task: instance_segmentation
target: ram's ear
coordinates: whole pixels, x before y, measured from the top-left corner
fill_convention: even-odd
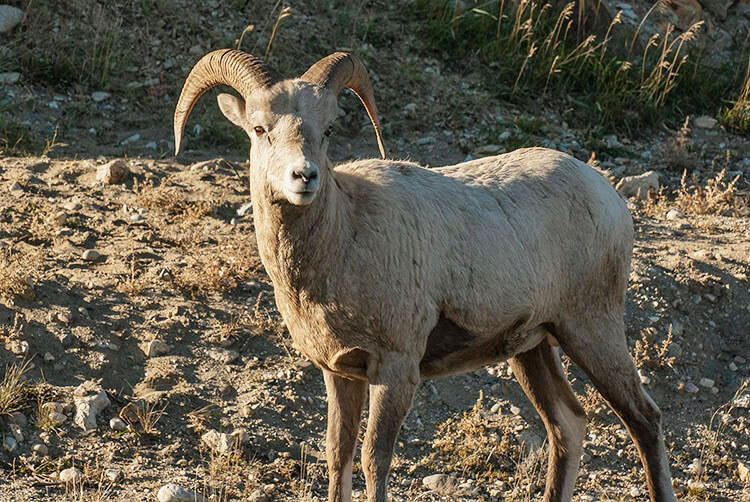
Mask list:
[[[217,96],[217,101],[220,109],[225,117],[236,126],[243,128],[245,111],[245,102],[242,100],[230,94],[222,93]]]

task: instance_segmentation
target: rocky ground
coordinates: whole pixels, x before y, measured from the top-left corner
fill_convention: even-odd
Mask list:
[[[207,97],[191,119],[186,153],[172,158],[171,107],[191,60],[241,34],[248,21],[266,25],[274,2],[262,2],[262,16],[248,9],[239,21],[219,2],[204,2],[194,14],[210,20],[204,29],[175,23],[180,42],[158,30],[170,28],[171,17],[135,31],[123,20],[123,40],[148,47],[146,60],[125,62],[122,87],[75,84],[54,85],[23,73],[0,87],[0,117],[39,135],[13,150],[5,127],[0,167],[0,365],[6,371],[0,390],[0,500],[191,500],[324,500],[327,482],[323,457],[326,402],[321,372],[297,353],[274,306],[272,287],[258,259],[243,152],[248,142],[222,124]],[[750,192],[750,144],[747,138],[731,134],[710,117],[690,117],[683,129],[672,125],[644,134],[609,133],[593,138],[554,103],[510,104],[496,100],[477,72],[453,69],[437,58],[395,46],[391,63],[376,58],[394,40],[409,48],[415,35],[394,24],[364,41],[358,29],[330,41],[325,30],[319,36],[336,48],[359,47],[371,68],[391,154],[435,166],[502,152],[529,143],[560,149],[601,168],[629,202],[637,232],[626,314],[628,340],[645,386],[664,413],[664,427],[678,500],[750,501]],[[504,362],[476,372],[423,382],[399,438],[390,485],[393,500],[527,501],[541,498],[546,462],[543,426]],[[645,480],[632,440],[580,371],[571,363],[568,373],[590,419],[574,501],[647,500]],[[336,161],[376,154],[378,148],[357,99],[345,95],[329,156]],[[280,29],[275,69],[297,74],[316,59],[303,50],[290,50],[291,41],[304,40],[314,18],[314,6],[295,10],[286,32]],[[402,15],[396,7],[381,6],[352,13],[369,20]],[[357,458],[354,482],[355,500],[364,500],[364,481]],[[271,28],[246,45],[262,53]],[[407,76],[409,86],[395,85],[397,75]],[[284,62],[289,53],[300,61]]]

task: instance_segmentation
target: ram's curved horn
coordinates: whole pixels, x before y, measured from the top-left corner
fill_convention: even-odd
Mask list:
[[[175,110],[174,118],[175,156],[179,152],[187,118],[199,97],[209,89],[220,84],[228,85],[237,91],[246,101],[255,90],[269,86],[271,79],[263,67],[263,62],[251,55],[238,50],[228,49],[222,49],[207,54],[200,59],[192,69],[185,82]]]
[[[337,95],[344,88],[348,88],[354,92],[362,102],[375,129],[378,145],[382,158],[386,159],[386,151],[382,136],[372,85],[367,70],[359,58],[351,54],[341,52],[337,52],[322,59],[309,68],[302,76],[301,80],[329,89]]]

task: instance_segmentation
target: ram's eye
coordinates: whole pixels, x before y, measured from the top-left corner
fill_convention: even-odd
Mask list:
[[[261,136],[262,135],[266,132],[264,128],[261,126],[256,126],[254,129],[255,132],[257,136]]]
[[[324,135],[329,138],[332,132],[332,126],[330,126],[325,130]]]

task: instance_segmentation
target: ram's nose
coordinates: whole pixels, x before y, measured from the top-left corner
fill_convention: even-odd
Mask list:
[[[291,176],[293,181],[301,181],[306,184],[310,183],[312,181],[317,179],[319,175],[319,171],[317,165],[311,162],[306,162],[298,166],[293,167],[291,170]]]

